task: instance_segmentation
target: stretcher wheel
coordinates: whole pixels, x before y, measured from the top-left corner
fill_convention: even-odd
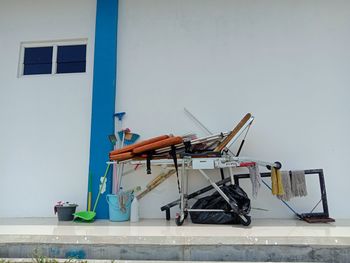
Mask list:
[[[181,216],[179,215],[177,215],[175,219],[175,222],[177,226],[179,226],[183,225],[185,218],[185,216],[181,221]]]
[[[274,164],[276,165],[276,169],[281,169],[282,167],[282,166],[281,162],[276,161]]]
[[[251,217],[247,215],[244,216],[246,220],[245,222],[242,218],[241,223],[243,226],[249,226],[251,223]]]
[[[275,168],[277,169],[281,169],[282,168],[282,164],[280,162],[276,161],[274,164]],[[270,165],[266,165],[266,168],[269,170],[271,170],[271,166]]]

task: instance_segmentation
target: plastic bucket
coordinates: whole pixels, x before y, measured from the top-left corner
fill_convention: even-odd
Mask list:
[[[74,214],[78,205],[73,204],[75,205],[62,206],[58,205],[55,206],[55,211],[57,211],[58,216],[58,220],[61,221],[72,221],[74,218],[73,212]]]
[[[110,194],[106,195],[107,202],[109,206],[109,217],[110,221],[120,222],[123,221],[127,221],[131,218],[130,217],[131,204],[134,197],[131,193],[121,193],[116,195]],[[122,197],[122,196],[124,196],[124,201]],[[122,207],[119,206],[122,205]]]

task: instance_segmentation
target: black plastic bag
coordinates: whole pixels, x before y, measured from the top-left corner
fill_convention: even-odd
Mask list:
[[[250,216],[247,216],[251,208],[250,204],[250,200],[244,190],[237,185],[229,185],[220,187],[223,192],[227,195],[230,200],[231,204],[234,208],[234,212],[230,212],[232,208],[216,190],[212,195],[201,198],[192,206],[192,209],[222,209],[228,212],[190,212],[192,222],[200,224],[243,224],[242,220],[238,214],[245,216],[250,220]]]

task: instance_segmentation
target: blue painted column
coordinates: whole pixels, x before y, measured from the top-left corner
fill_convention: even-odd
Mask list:
[[[112,147],[107,136],[114,133],[114,122],[116,87],[117,37],[118,5],[118,0],[97,0],[95,39],[94,70],[93,81],[92,107],[91,128],[89,172],[92,174],[92,208],[96,199],[99,189],[100,179],[103,175],[106,168],[106,161],[108,161],[108,154]],[[100,198],[96,211],[98,219],[104,219],[108,218],[108,207],[105,195],[111,192],[111,172],[107,177],[107,183],[106,192]]]

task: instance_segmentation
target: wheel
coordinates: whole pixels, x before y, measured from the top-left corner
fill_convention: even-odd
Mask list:
[[[247,215],[244,216],[246,220],[245,222],[242,218],[241,223],[243,226],[249,226],[251,223],[251,217]]]
[[[282,164],[280,162],[276,161],[274,164],[274,167],[277,169],[281,169],[282,168]],[[271,166],[270,165],[266,165],[266,168],[269,170],[271,170]]]
[[[179,215],[177,215],[175,219],[175,222],[177,226],[181,226],[184,222],[185,218],[184,217],[181,221],[181,216]]]
[[[277,161],[273,164],[275,164],[276,169],[281,169],[282,165],[280,162]]]

